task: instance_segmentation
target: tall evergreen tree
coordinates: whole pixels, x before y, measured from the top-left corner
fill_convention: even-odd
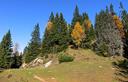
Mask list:
[[[27,47],[28,51],[27,49],[27,54],[25,54],[25,62],[28,63],[35,59],[35,57],[36,59],[38,55],[39,57],[41,47],[41,43],[40,34],[39,24],[37,24],[36,26],[35,24],[34,32],[33,30],[31,37],[32,35],[32,37],[29,44],[28,45],[28,49]]]
[[[49,18],[49,21],[53,22],[54,20],[54,13],[52,11]]]
[[[73,15],[73,20],[72,18],[71,25],[69,31],[70,36],[69,34],[70,40],[69,41],[70,45],[74,45],[73,39],[71,35],[72,32],[76,23],[79,22],[81,26],[83,21],[83,20],[86,14],[86,13],[83,14],[83,18],[81,15],[79,11],[79,9],[77,5],[76,5]]]
[[[110,13],[113,15],[115,15],[114,8],[113,4],[110,4]]]
[[[17,42],[14,46],[13,51],[13,55],[12,53],[13,56],[12,57],[13,61],[12,59],[13,62],[11,68],[19,68],[21,66],[22,62],[22,53],[21,55],[18,50],[18,46]]]
[[[124,25],[125,38],[123,39],[124,43],[124,57],[128,58],[128,54],[127,56],[128,52],[127,53],[128,49],[128,14],[126,10],[124,8],[122,3],[120,1],[120,8],[121,12],[120,13],[123,25]]]
[[[105,11],[101,11],[99,15],[96,16],[96,22],[95,26],[96,32],[96,39],[97,43],[96,41],[97,46],[96,47],[96,51],[100,51],[97,53],[99,53],[105,56],[120,55],[124,54],[123,53],[123,44],[122,39],[120,35],[120,33],[115,24],[114,25],[114,21],[112,15],[108,13]]]
[[[107,5],[106,8],[106,13],[109,13],[109,9]]]
[[[28,46],[26,46],[23,51],[23,52],[22,62],[25,63],[28,59],[29,58],[28,51]]]
[[[46,28],[42,44],[42,52],[43,50],[42,54],[45,53],[55,53],[63,50],[66,49],[68,42],[68,40],[67,33],[68,35],[67,30],[67,24],[64,18],[62,13],[60,13],[60,15],[57,13],[54,19],[54,21],[49,21],[53,24],[51,26],[50,24],[49,26],[49,22]],[[46,30],[49,28],[50,25],[51,30],[50,28],[50,30]]]
[[[92,48],[92,43],[93,45],[92,41],[93,43],[95,38],[95,33],[93,28],[93,24],[92,26],[90,19],[89,21],[89,17],[87,13],[83,13],[82,18],[82,27],[84,31],[84,35],[85,35],[82,40],[81,45],[80,47],[83,48]]]
[[[10,68],[12,64],[12,51],[13,53],[12,46],[12,42],[10,30],[5,34],[7,35],[4,35],[4,36],[1,43],[0,44],[0,68]]]
[[[76,4],[75,11],[74,12],[72,21],[71,26],[73,28],[77,21],[78,22],[81,24],[82,24],[82,16],[80,15],[78,6]]]
[[[82,25],[83,23],[85,20],[85,19],[89,19],[89,17],[87,13],[86,12],[82,14]]]

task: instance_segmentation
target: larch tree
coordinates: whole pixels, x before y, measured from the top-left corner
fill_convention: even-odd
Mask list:
[[[123,35],[125,35],[124,31],[124,27],[122,22],[120,18],[116,15],[114,15],[113,18],[114,21],[116,26],[117,26],[118,31],[119,29],[120,35],[122,38],[122,40],[125,36]]]
[[[91,21],[90,21],[87,13],[83,13],[82,18],[83,18],[82,27],[84,31],[84,36],[85,34],[84,38],[83,38],[80,46],[82,47],[80,48],[92,48],[92,44],[93,44],[95,38],[95,34],[93,26],[91,23]]]
[[[85,35],[84,36],[84,32],[82,28],[82,27],[79,22],[76,22],[76,23],[72,31],[71,35],[73,39],[73,41],[77,47],[79,47],[83,38]]]

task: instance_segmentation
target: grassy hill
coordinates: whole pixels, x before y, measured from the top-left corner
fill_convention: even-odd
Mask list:
[[[98,56],[92,51],[90,50],[79,49],[79,50],[68,49],[65,53],[68,53],[75,56],[76,57],[74,62],[58,64],[59,65],[54,65],[48,68],[39,67],[26,69],[12,69],[4,71],[0,73],[0,82],[119,82],[116,79],[115,74],[114,74],[116,70],[113,68],[112,64],[113,60],[110,58],[106,58]]]

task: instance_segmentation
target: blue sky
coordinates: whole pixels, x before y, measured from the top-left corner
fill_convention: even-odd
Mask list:
[[[73,12],[76,5],[77,4],[79,8],[80,12],[80,13],[85,12],[87,12],[93,24],[94,24],[95,20],[95,14],[99,12],[101,9],[105,9],[106,5],[108,5],[111,3],[115,4],[114,5],[115,11],[118,10],[119,6],[119,4],[120,0],[0,0],[0,41],[5,33],[10,29],[11,31],[13,42],[14,43],[18,43],[19,45],[19,50],[22,51],[23,49],[28,43],[31,37],[31,33],[36,23],[39,23],[40,25],[41,38],[42,37],[43,37],[44,30],[46,26],[49,16],[52,10],[54,13],[58,12],[62,12],[67,22],[70,23],[72,19],[73,15]],[[124,7],[128,10],[128,0],[121,0],[123,3]]]

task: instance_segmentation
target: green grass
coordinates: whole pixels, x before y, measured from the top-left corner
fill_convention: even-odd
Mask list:
[[[68,52],[72,53],[72,54],[79,55],[79,58],[80,60],[76,59],[76,61],[67,63],[64,63],[52,66],[48,68],[36,67],[37,68],[25,69],[15,69],[7,70],[3,72],[0,73],[0,82],[41,82],[33,77],[36,75],[44,79],[45,79],[46,82],[117,82],[114,77],[115,77],[114,74],[115,70],[113,69],[112,68],[112,61],[108,58],[98,57],[100,56],[95,55],[95,53],[90,50],[69,50]],[[8,76],[11,75],[11,76],[9,79]],[[80,54],[83,53],[85,54]],[[54,78],[56,79],[51,79]],[[82,57],[83,59],[82,61]],[[77,54],[76,53],[77,51]]]

